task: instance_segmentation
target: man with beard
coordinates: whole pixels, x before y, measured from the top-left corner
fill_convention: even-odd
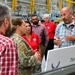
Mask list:
[[[39,35],[39,36],[41,40],[41,55],[43,58],[43,54],[46,47],[48,43],[49,38],[48,37],[48,33],[45,26],[39,22],[38,16],[35,14],[33,14],[31,18],[32,26],[32,31]]]
[[[68,46],[75,45],[75,21],[72,17],[72,13],[70,9],[68,7],[65,7],[61,10],[61,14],[63,22],[59,23],[59,25],[57,25],[57,26],[54,39],[55,39],[54,42],[54,43],[60,47],[64,47]]]
[[[5,35],[10,34],[8,32],[12,31],[11,30],[11,22],[12,18],[8,7],[5,5],[1,3],[0,4],[0,75],[18,75],[18,58],[17,47],[14,41],[13,41]]]

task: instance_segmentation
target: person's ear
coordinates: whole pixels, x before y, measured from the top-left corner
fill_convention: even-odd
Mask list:
[[[22,26],[17,25],[16,28],[17,29],[18,29]]]
[[[4,21],[4,26],[7,28],[9,24],[9,22],[7,18],[5,18]]]

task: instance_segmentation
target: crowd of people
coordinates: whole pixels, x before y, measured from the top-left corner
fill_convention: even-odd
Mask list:
[[[61,21],[58,25],[50,20],[49,15],[47,14],[44,15],[44,22],[41,22],[36,14],[33,14],[31,17],[31,21],[25,21],[24,19],[20,18],[15,18],[13,19],[9,9],[8,7],[1,3],[0,4],[0,75],[31,75],[37,73],[42,72],[42,67],[41,69],[42,61],[43,57],[45,57],[45,61],[47,61],[47,56],[48,50],[53,50],[54,48],[54,44],[59,46],[59,48],[68,46],[75,45],[75,21],[73,17],[72,19],[72,11],[67,7],[62,8],[61,12],[62,22]]]

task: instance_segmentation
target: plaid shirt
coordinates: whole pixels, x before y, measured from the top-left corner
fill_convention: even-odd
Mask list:
[[[75,37],[75,25],[74,20],[72,24],[69,24],[67,25],[63,23],[65,22],[61,22],[57,27],[55,32],[55,36],[54,39],[58,38],[56,37],[60,37],[60,39],[62,40],[62,44],[58,47],[64,47],[68,46],[75,45],[75,41],[67,41],[63,38],[65,38],[65,36],[69,36],[70,33],[74,35]]]
[[[18,57],[16,44],[9,38],[4,36],[1,32],[0,34],[0,75],[18,75]]]

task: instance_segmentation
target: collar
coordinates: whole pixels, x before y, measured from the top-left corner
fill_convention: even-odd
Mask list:
[[[45,23],[47,22],[44,22],[47,27],[51,22],[49,19],[49,22]]]
[[[62,24],[68,28],[72,26],[75,26],[74,23],[75,25],[74,19],[73,22],[69,24],[66,24],[64,23]]]
[[[39,22],[38,25],[34,25],[33,22],[31,25],[34,27],[40,26]]]

